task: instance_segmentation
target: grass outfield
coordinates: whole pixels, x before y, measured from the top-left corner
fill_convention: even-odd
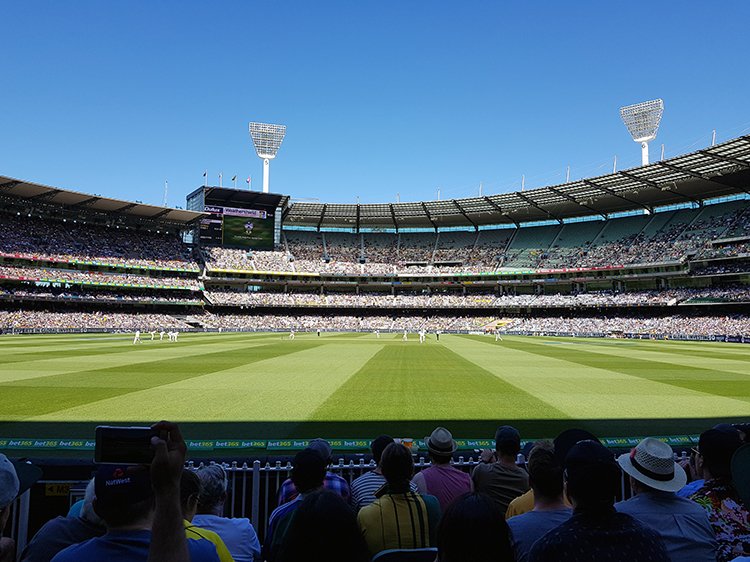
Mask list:
[[[499,422],[512,422],[528,437],[552,436],[566,427],[586,427],[603,436],[699,432],[717,419],[750,419],[750,346],[735,344],[558,338],[507,337],[497,344],[492,337],[443,335],[438,343],[433,335],[421,346],[414,334],[404,343],[400,335],[346,334],[299,334],[293,342],[284,334],[182,334],[178,343],[149,341],[147,333],[142,344],[132,345],[132,334],[16,336],[0,337],[0,437],[92,437],[97,422],[134,424],[166,419],[184,422],[187,435],[193,438],[371,437],[383,432],[420,437],[429,433],[438,423],[448,426],[458,438],[490,438]]]

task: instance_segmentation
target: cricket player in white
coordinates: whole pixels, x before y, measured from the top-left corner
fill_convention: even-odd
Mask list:
[[[406,341],[408,340],[407,331],[408,330],[404,330],[403,337],[402,336],[402,341]]]
[[[140,331],[138,330],[136,330],[134,335],[133,344],[140,343],[141,343],[140,335]]]

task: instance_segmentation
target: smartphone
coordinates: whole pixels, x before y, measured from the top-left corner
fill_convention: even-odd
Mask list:
[[[151,437],[159,435],[159,432],[148,427],[131,427],[97,426],[95,437],[95,462],[102,464],[150,464],[154,456],[154,451],[151,444]]]

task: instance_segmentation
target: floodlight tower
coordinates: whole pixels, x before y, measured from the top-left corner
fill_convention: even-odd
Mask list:
[[[657,132],[663,112],[664,104],[662,99],[657,99],[620,108],[620,114],[634,141],[641,143],[642,155],[642,166],[649,164],[648,143],[656,137]]]
[[[286,126],[282,125],[251,122],[249,125],[249,131],[253,141],[257,154],[263,161],[263,192],[268,194],[269,190],[270,159],[275,158],[285,135]]]

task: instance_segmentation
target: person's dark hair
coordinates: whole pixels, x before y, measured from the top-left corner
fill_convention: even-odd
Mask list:
[[[381,460],[381,471],[387,482],[389,493],[404,493],[408,491],[411,478],[413,474],[413,461],[411,453],[403,444],[391,443],[384,450]]]
[[[437,531],[438,562],[462,562],[466,561],[479,562],[511,562],[515,559],[510,537],[510,531],[503,514],[489,496],[476,492],[462,496],[449,505],[441,518]]]
[[[374,460],[376,464],[379,464],[381,460],[383,452],[388,445],[394,442],[393,438],[387,435],[380,435],[373,440],[371,444],[371,449]]]
[[[729,428],[715,428],[702,432],[699,438],[698,449],[703,459],[703,463],[710,473],[712,478],[731,478],[731,460],[734,453],[742,444],[741,438],[739,432],[730,426]]]
[[[341,496],[328,490],[321,489],[310,493],[301,502],[295,513],[277,558],[278,562],[299,562],[317,560],[323,560],[327,562],[367,562],[369,558],[367,547],[353,511]]]
[[[326,469],[326,465],[327,461],[316,451],[311,449],[306,449],[296,454],[293,463],[293,467],[291,473],[291,479],[299,493],[307,492],[323,485]]]
[[[597,441],[587,440],[579,443],[572,447],[566,458],[564,471],[568,494],[576,503],[576,509],[597,510],[608,509],[613,506],[615,497],[618,491],[621,473],[619,466],[616,462],[612,453]]]
[[[563,469],[561,464],[557,461],[554,450],[554,447],[550,441],[540,441],[535,444],[530,453],[527,465],[532,488],[536,497],[537,496],[548,498],[557,498],[562,494],[563,488]]]
[[[201,492],[201,483],[199,478],[194,471],[187,469],[183,469],[180,481],[180,504],[184,515],[187,512],[189,507],[189,503],[192,497],[196,502]]]
[[[96,514],[106,523],[107,527],[119,527],[129,525],[146,518],[155,507],[154,496],[135,502],[103,502],[95,498],[93,506]]]

